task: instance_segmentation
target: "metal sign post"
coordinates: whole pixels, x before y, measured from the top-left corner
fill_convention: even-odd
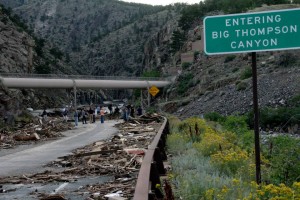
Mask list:
[[[255,143],[255,151],[256,171],[256,180],[257,184],[260,184],[261,182],[261,168],[260,151],[260,147],[259,128],[259,116],[258,101],[257,82],[257,65],[256,52],[252,52],[252,72],[253,92],[253,101],[254,119],[254,123]]]

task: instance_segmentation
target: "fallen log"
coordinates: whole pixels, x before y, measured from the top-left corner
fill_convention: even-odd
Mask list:
[[[87,156],[96,155],[107,154],[117,152],[118,149],[113,149],[111,150],[106,150],[96,151],[84,153],[77,154],[65,156],[59,157],[57,158],[61,159],[67,159],[73,157],[83,157]]]
[[[40,200],[66,200],[66,198],[64,198],[64,196],[56,194],[57,195],[51,195],[43,198]]]
[[[39,135],[36,133],[35,133],[31,135],[17,135],[13,137],[16,141],[30,141],[34,140],[35,141],[40,139]]]

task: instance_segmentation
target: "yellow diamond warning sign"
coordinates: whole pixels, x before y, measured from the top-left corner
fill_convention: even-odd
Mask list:
[[[149,93],[154,97],[155,96],[159,93],[160,90],[155,86],[154,85],[150,87],[152,88],[149,89]]]

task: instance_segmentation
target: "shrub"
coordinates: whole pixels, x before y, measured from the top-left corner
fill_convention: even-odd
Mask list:
[[[201,139],[201,142],[197,142],[193,144],[193,147],[203,154],[205,156],[209,156],[217,153],[218,151],[223,150],[229,149],[233,147],[233,144],[228,141],[225,136],[225,134],[218,134],[211,129],[211,130],[204,133]]]
[[[283,67],[287,67],[295,63],[296,63],[297,59],[295,55],[291,53],[285,53],[281,55],[280,55],[277,61],[277,63],[278,65]]]
[[[298,124],[300,120],[300,114],[299,116],[300,111],[300,107],[290,108],[283,107],[279,108],[269,108],[267,107],[260,110],[260,124],[263,128],[270,127],[282,127],[280,128],[285,129],[289,126],[296,124]]]
[[[226,63],[232,61],[236,58],[236,55],[230,55],[226,57],[224,61],[224,63]]]
[[[250,159],[247,152],[239,148],[231,149],[233,148],[225,150],[219,151],[211,156],[211,161],[212,165],[216,167],[220,172],[225,174],[229,176],[233,176],[237,173],[240,168],[244,167],[244,168],[248,166],[250,162]]]
[[[156,70],[151,70],[143,72],[142,77],[160,77],[161,76],[160,71]]]
[[[188,149],[187,147],[187,143],[188,139],[186,135],[177,133],[173,133],[169,135],[168,134],[167,143],[168,150],[171,154],[178,155],[182,153]]]
[[[179,76],[179,84],[177,88],[177,93],[180,94],[184,94],[193,84],[193,80],[192,82],[193,76],[193,74],[191,73],[187,73],[185,74],[181,74],[183,75]]]
[[[236,87],[237,87],[237,91],[246,90],[248,86],[249,85],[245,82],[239,82]]]
[[[240,79],[242,80],[250,78],[252,75],[252,68],[251,67],[247,67],[241,72]]]
[[[188,136],[192,142],[200,141],[200,138],[203,133],[207,131],[207,128],[210,128],[206,125],[205,121],[196,117],[192,117],[185,120],[181,123],[178,126],[178,130]]]
[[[62,59],[63,53],[57,48],[51,48],[50,50],[50,54],[52,54],[55,58],[60,59]]]
[[[221,122],[225,121],[225,117],[224,117],[220,114],[216,112],[212,112],[210,113],[206,113],[204,116],[205,119],[210,121]]]
[[[200,53],[199,51],[195,51],[194,54],[194,61]]]
[[[184,62],[183,64],[182,62],[182,69],[184,69],[184,70],[189,68],[191,65],[192,64],[188,62]]]
[[[263,148],[264,152],[269,152],[268,160],[261,154],[261,167],[263,178],[266,182],[272,182],[275,184],[262,184],[259,186],[253,181],[255,177],[255,169],[253,149],[253,132],[249,131],[244,117],[231,116],[226,118],[222,123],[224,127],[238,133],[238,135],[232,132],[218,132],[208,126],[204,120],[199,120],[196,118],[190,118],[179,124],[183,135],[177,134],[172,143],[175,151],[184,147],[183,150],[172,157],[172,182],[175,187],[175,197],[189,200],[198,199],[212,200],[237,199],[253,200],[254,199],[300,199],[300,194],[299,169],[300,140],[289,137],[276,138],[272,138],[266,146],[272,147],[271,149]],[[200,137],[201,141],[192,143],[188,137],[190,124],[199,123],[199,127],[203,128],[203,132]],[[249,150],[240,148],[248,145]],[[269,173],[269,179],[265,178]],[[270,171],[269,167],[274,168]],[[269,144],[272,140],[272,145]]]
[[[177,157],[173,158],[172,162],[172,166],[174,177],[172,181],[176,186],[175,195],[178,199],[181,197],[186,200],[202,199],[206,192],[210,188],[220,188],[224,185],[230,185],[231,181],[230,177],[220,175],[218,171],[210,164],[210,158],[204,157],[192,148],[189,148],[184,154]]]
[[[237,67],[233,69],[232,72],[234,73],[238,71],[239,71],[239,67],[238,69]]]
[[[51,69],[49,65],[47,64],[41,64],[35,67],[35,72],[38,74],[50,74],[51,73]]]
[[[146,110],[146,112],[152,114],[157,112],[157,107],[151,106],[152,107],[148,107]]]
[[[228,116],[222,125],[223,125],[226,130],[231,131],[235,133],[240,134],[244,133],[248,131],[248,124],[246,123],[246,119],[248,119],[244,116]]]
[[[297,95],[295,96],[288,101],[289,105],[294,106],[300,107],[300,95]]]
[[[277,184],[284,183],[287,185],[292,185],[295,180],[300,182],[300,162],[299,158],[300,152],[300,140],[287,136],[278,136],[270,139],[269,143],[269,147],[268,151],[271,168],[270,174],[271,182]]]

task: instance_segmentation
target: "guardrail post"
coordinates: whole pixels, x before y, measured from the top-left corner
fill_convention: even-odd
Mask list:
[[[161,188],[161,184],[158,171],[157,168],[156,163],[155,161],[151,163],[151,171],[150,176],[151,186],[151,190],[153,190],[155,194],[155,197],[158,198],[163,198],[163,195],[160,189]],[[159,188],[158,186],[157,184],[159,184]]]
[[[165,175],[166,173],[163,163],[162,157],[161,153],[160,148],[156,148],[154,154],[154,160],[156,163],[157,169],[159,173],[159,175]]]
[[[160,153],[162,161],[163,160],[167,160],[167,156],[165,150],[165,145],[162,139],[160,139],[158,145],[159,149],[160,147]]]

